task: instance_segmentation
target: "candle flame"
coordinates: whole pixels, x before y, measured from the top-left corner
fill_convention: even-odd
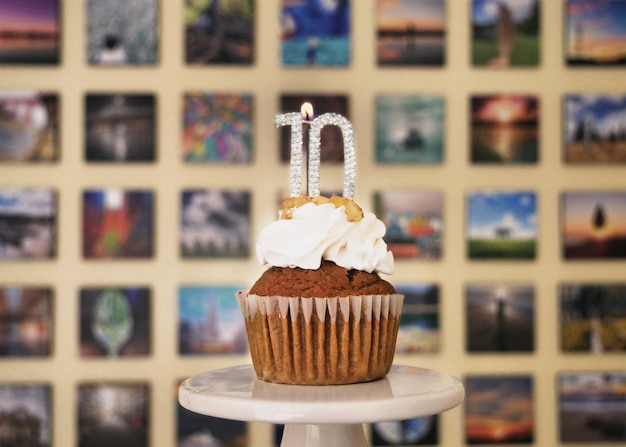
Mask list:
[[[302,104],[301,109],[301,113],[304,121],[307,122],[311,122],[313,118],[314,114],[313,106],[310,102],[306,102]]]

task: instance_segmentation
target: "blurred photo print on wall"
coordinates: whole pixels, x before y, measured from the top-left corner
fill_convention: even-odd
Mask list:
[[[59,102],[57,93],[33,91],[20,91],[0,90],[0,163],[29,163],[57,161],[59,157]]]
[[[60,0],[1,0],[0,5],[0,65],[58,65],[60,61],[61,44],[60,39],[61,30],[60,19]]]
[[[114,162],[118,163],[133,162],[154,162],[156,152],[156,97],[152,94],[120,94],[86,94],[85,99],[85,161],[90,162]]]
[[[244,320],[234,295],[243,287],[234,286],[182,285],[179,289],[178,300],[179,354],[184,355],[229,354],[240,354],[248,351],[248,343]]]
[[[559,288],[560,306],[560,341],[562,351],[568,353],[586,353],[597,354],[626,352],[626,283],[593,283],[589,282],[577,283],[562,283]]]
[[[622,371],[607,371],[584,371],[564,372],[557,375],[557,390],[559,425],[559,440],[563,443],[583,445],[623,445],[626,440],[626,394],[624,390],[626,386],[626,373]]]
[[[151,316],[150,289],[146,287],[85,287],[80,290],[80,357],[130,357],[145,356],[151,353]]]
[[[155,202],[153,190],[128,190],[117,188],[107,189],[91,189],[83,191],[83,219],[82,223],[83,243],[83,258],[88,259],[144,259],[151,258],[154,253],[154,212]]]
[[[396,344],[396,354],[430,354],[439,352],[440,344],[440,329],[439,286],[435,284],[425,284],[396,285],[396,290],[404,296],[403,310],[401,316]]]
[[[444,66],[446,59],[445,47],[446,39],[446,0],[378,0],[376,12],[377,50],[377,61],[379,66]]]
[[[466,347],[468,352],[472,353],[505,352],[526,353],[534,351],[534,301],[535,293],[533,285],[519,284],[497,283],[499,284],[470,284],[465,287],[466,299]]]
[[[561,196],[562,240],[562,252],[565,260],[611,260],[626,259],[626,190],[621,191],[564,191]]]
[[[376,117],[375,153],[377,162],[383,164],[441,164],[444,158],[445,132],[444,113],[445,106],[443,97],[434,95],[378,95],[376,99],[375,107]]]
[[[53,290],[49,287],[9,285],[0,287],[0,358],[41,357],[51,356],[52,351],[53,325],[52,303],[53,297]]]
[[[565,8],[565,60],[567,65],[571,67],[599,67],[622,66],[626,65],[626,0],[567,0]]]
[[[0,260],[36,260],[51,259],[56,256],[57,248],[57,194],[55,190],[45,188],[0,187]]]
[[[385,224],[387,229],[384,239],[389,249],[397,259],[439,260],[442,256],[443,222],[443,197],[441,192],[423,190],[388,190],[374,193],[374,203],[375,213]]]
[[[281,113],[289,113],[300,112],[303,103],[308,102],[313,106],[313,115],[312,119],[325,113],[336,113],[350,119],[349,104],[349,99],[347,95],[342,95],[306,94],[303,93],[299,94],[283,94],[280,98],[280,107]],[[344,159],[344,152],[343,137],[339,127],[332,125],[326,125],[321,130],[321,163],[343,163]],[[291,130],[290,126],[281,126],[279,130],[280,132],[280,160],[284,163],[289,163],[290,155]],[[306,135],[304,131],[304,153],[306,157],[308,142]]]
[[[29,383],[6,383],[0,382],[0,416],[2,423],[1,441],[3,446],[51,447],[53,434],[52,411],[52,388],[49,384]]]
[[[564,123],[564,162],[574,164],[597,164],[626,163],[626,95],[569,94],[565,96],[563,101]]]
[[[338,67],[345,67],[349,65],[351,57],[351,28],[351,0],[280,0],[281,9],[280,14],[281,38],[280,46],[282,66],[301,67],[305,66]]]
[[[184,40],[185,62],[191,65],[215,64],[236,65],[250,65],[254,62],[255,40],[255,0],[185,0],[184,5]]]
[[[533,444],[535,436],[535,429],[533,380],[532,376],[524,375],[473,375],[465,378],[464,382],[466,395],[464,403],[465,415],[465,442],[470,445],[485,444]]]
[[[467,251],[469,259],[483,260],[488,259],[531,260],[536,257],[538,239],[537,218],[537,197],[535,192],[529,191],[487,191],[471,191],[467,196]]]
[[[498,95],[480,95],[472,96],[470,100],[471,112],[470,144],[471,156],[471,162],[475,164],[537,164],[539,157],[539,100],[537,96],[531,95],[520,95],[500,94]]]
[[[251,163],[253,158],[253,99],[250,93],[208,92],[190,92],[183,95],[183,159],[185,163],[247,164]]]
[[[251,195],[249,191],[231,190],[192,189],[181,192],[180,237],[180,253],[182,258],[187,259],[220,258],[244,258],[250,255],[251,207]]]
[[[500,69],[523,67],[535,67],[539,65],[541,51],[540,47],[541,33],[540,27],[541,21],[541,0],[472,0],[471,15],[472,42],[471,44],[472,64],[477,67]]]
[[[422,417],[398,421],[377,422],[370,425],[370,437],[372,446],[406,446],[429,445],[438,445],[439,441],[438,427],[439,423],[439,415],[431,415]]]
[[[87,30],[87,57],[89,65],[102,66],[120,66],[129,65],[133,66],[150,65],[155,65],[158,59],[159,37],[159,0],[86,0]]]
[[[77,384],[77,447],[107,446],[114,445],[129,447],[147,447],[151,444],[149,440],[150,426],[150,386],[145,382],[115,381],[107,382],[85,382]]]

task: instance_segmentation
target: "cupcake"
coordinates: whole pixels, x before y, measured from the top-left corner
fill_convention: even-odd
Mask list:
[[[364,213],[353,200],[343,197],[305,197],[288,198],[284,203],[280,218],[263,229],[257,240],[257,257],[267,268],[249,290],[238,292],[237,298],[244,316],[253,365],[258,379],[275,383],[305,385],[331,385],[367,382],[385,377],[392,366],[403,298],[380,274],[391,274],[393,270],[393,257],[382,238],[385,232],[385,225],[371,213]]]

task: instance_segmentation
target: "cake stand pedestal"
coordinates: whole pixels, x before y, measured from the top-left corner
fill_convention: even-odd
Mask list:
[[[464,399],[464,387],[458,379],[432,370],[406,366],[394,365],[387,377],[373,382],[345,385],[323,386],[304,386],[276,384],[258,380],[251,365],[243,365],[210,371],[187,379],[180,385],[178,394],[179,402],[184,408],[201,414],[233,420],[265,422],[285,425],[281,447],[364,447],[368,446],[361,424],[384,421],[396,421],[436,414],[458,406]]]

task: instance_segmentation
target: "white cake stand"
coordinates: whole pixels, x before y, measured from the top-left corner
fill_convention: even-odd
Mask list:
[[[300,386],[275,384],[258,380],[251,365],[244,365],[210,371],[187,379],[180,385],[178,396],[180,404],[187,409],[201,414],[233,420],[265,422],[285,425],[281,447],[368,447],[361,423],[402,420],[436,414],[457,406],[464,400],[464,387],[458,379],[432,370],[394,365],[386,378],[372,382],[348,385],[324,386]]]

